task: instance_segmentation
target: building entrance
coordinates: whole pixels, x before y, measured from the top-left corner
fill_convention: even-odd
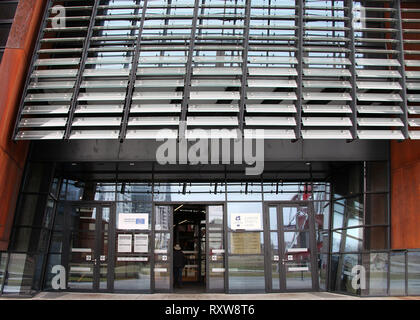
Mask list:
[[[176,292],[183,291],[205,291],[206,277],[206,205],[189,205],[180,204],[174,209],[173,224],[174,244],[179,245],[184,255],[184,260],[185,266],[182,271],[182,282],[177,284],[175,271],[174,288]],[[174,272],[176,267],[174,264]]]
[[[315,230],[315,219],[312,206],[310,202],[306,202],[292,203],[285,202],[281,203],[274,203],[266,205],[267,216],[269,220],[270,238],[271,245],[268,249],[268,257],[271,262],[271,287],[272,291],[286,292],[287,291],[319,291],[319,285],[317,277],[318,272],[316,252],[317,253]]]
[[[154,276],[154,292],[225,292],[225,241],[224,224],[225,218],[224,205],[220,204],[209,205],[205,204],[177,203],[171,205],[155,205],[155,225],[154,266],[153,270]],[[174,247],[177,243],[180,246],[185,256],[185,265],[182,271],[182,288],[174,288],[174,261],[173,257]]]
[[[110,242],[110,235],[113,231],[113,218],[114,206],[110,203],[77,203],[67,202],[64,207],[64,215],[57,217],[62,219],[61,223],[57,220],[56,229],[62,228],[62,235],[65,240],[63,248],[64,255],[62,261],[67,272],[67,289],[71,291],[112,291],[112,270],[114,249]]]

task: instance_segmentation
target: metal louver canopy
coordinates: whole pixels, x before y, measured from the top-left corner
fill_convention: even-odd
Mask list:
[[[224,128],[236,133],[236,129],[242,130],[244,137],[253,137],[264,129],[266,139],[418,139],[420,104],[420,51],[415,48],[420,30],[417,26],[418,20],[409,15],[416,9],[398,7],[399,1],[370,1],[366,15],[360,15],[359,8],[363,1],[332,1],[319,4],[308,1],[288,1],[267,3],[259,1],[185,1],[133,0],[109,2],[96,0],[86,0],[83,5],[73,0],[49,0],[39,34],[20,106],[13,136],[15,140],[106,139],[154,139],[162,130],[168,138],[197,137],[199,129]],[[53,5],[63,5],[70,14],[65,27],[55,29]]]

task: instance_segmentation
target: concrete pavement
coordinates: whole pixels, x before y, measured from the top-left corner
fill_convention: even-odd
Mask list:
[[[420,300],[420,296],[416,297],[359,297],[323,292],[291,293],[250,294],[213,294],[209,293],[195,294],[190,293],[184,294],[126,294],[90,293],[76,293],[64,292],[60,293],[50,292],[42,292],[31,298],[27,298],[31,300]],[[12,298],[1,297],[0,300],[5,299],[14,299]],[[17,298],[21,300],[23,298]]]

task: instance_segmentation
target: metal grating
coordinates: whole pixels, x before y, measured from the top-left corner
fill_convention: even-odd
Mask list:
[[[69,139],[150,139],[162,129],[171,137],[191,136],[191,129],[201,127],[206,130],[213,128],[232,130],[239,128],[248,138],[258,129],[266,129],[268,139],[418,139],[420,98],[420,56],[417,18],[419,10],[398,0],[393,1],[249,0],[166,0],[111,0],[63,1],[49,0],[18,115],[14,136],[15,140]],[[55,27],[56,12],[52,9],[57,5],[63,5],[66,11],[65,27]]]

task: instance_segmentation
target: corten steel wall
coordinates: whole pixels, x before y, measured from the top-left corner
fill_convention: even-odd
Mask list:
[[[15,120],[21,96],[21,93],[26,77],[27,68],[32,56],[33,46],[36,40],[39,26],[43,13],[46,0],[20,0],[17,9],[4,54],[1,62],[0,71],[0,250],[7,250],[20,183],[27,155],[28,147],[28,143],[16,143],[12,141],[12,137]]]
[[[410,140],[402,142],[391,141],[391,245],[392,249],[411,249],[420,248],[420,210],[419,206],[420,202],[420,141],[416,140]],[[403,8],[420,8],[420,2],[402,3]],[[406,39],[420,40],[419,33],[407,33],[403,36]],[[406,13],[402,12],[402,18],[420,18],[420,13]],[[406,44],[404,49],[415,50],[420,50],[420,44]],[[416,29],[420,29],[420,23],[412,23],[406,28]],[[412,56],[406,55],[406,58],[419,58]]]

